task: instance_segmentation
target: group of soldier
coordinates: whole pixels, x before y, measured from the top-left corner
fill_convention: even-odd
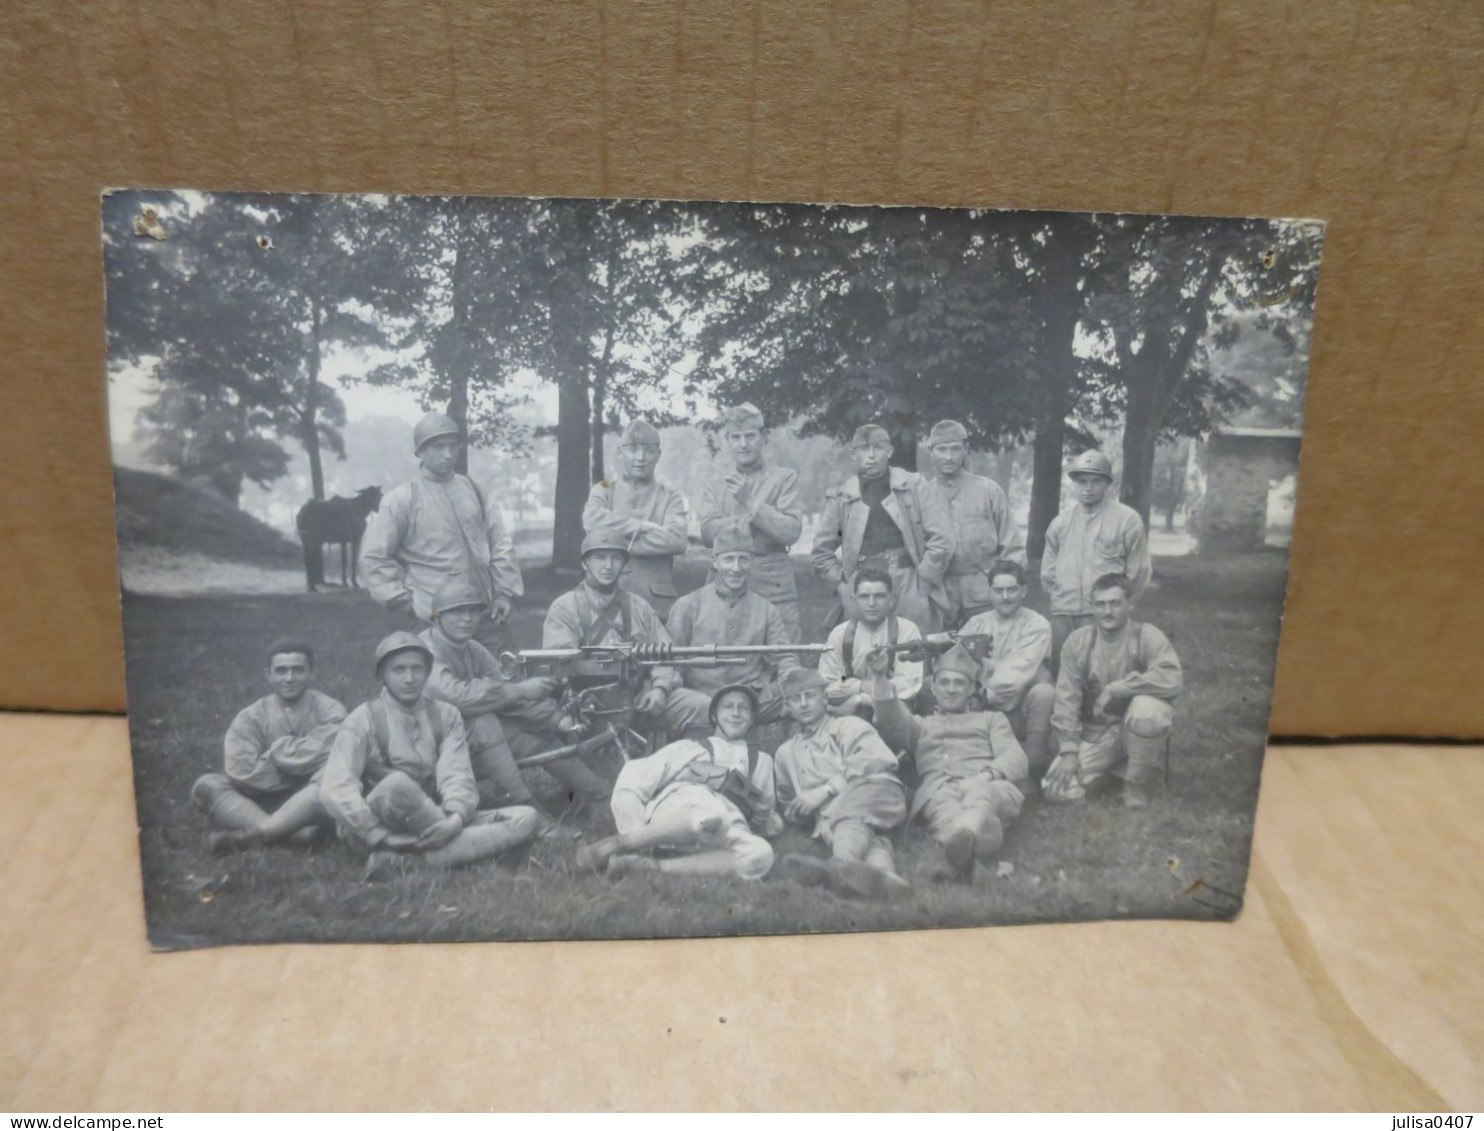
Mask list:
[[[828,492],[811,551],[814,576],[835,592],[817,668],[799,662],[804,624],[789,550],[804,533],[796,472],[764,461],[764,415],[747,404],[726,411],[720,424],[733,469],[701,489],[698,520],[712,568],[703,586],[680,596],[673,565],[690,543],[686,498],[655,479],[661,436],[647,422],[632,422],[620,437],[621,476],[595,484],[585,507],[581,582],[548,607],[542,649],[650,646],[657,657],[627,689],[636,725],[655,737],[654,752],[625,760],[614,775],[606,761],[574,754],[542,763],[561,783],[567,807],[608,808],[616,832],[578,848],[577,866],[614,877],[647,871],[763,878],[775,869],[772,841],[791,822],[811,832],[820,850],[784,855],[778,870],[849,894],[887,897],[908,889],[896,866],[893,839],[918,818],[941,848],[935,879],[972,882],[977,866],[993,859],[1028,795],[1068,804],[1120,786],[1125,806],[1148,806],[1168,745],[1182,668],[1165,634],[1131,614],[1152,573],[1143,521],[1112,495],[1113,465],[1101,452],[1082,453],[1069,466],[1075,499],[1049,526],[1039,579],[1051,602],[1049,619],[1027,607],[1026,551],[999,485],[966,469],[969,433],[954,420],[937,423],[927,437],[931,477],[890,466],[893,444],[883,427],[863,425],[849,443],[856,473]],[[310,641],[281,639],[265,650],[270,694],[239,712],[226,734],[224,771],[199,778],[192,799],[208,815],[214,852],[313,839],[328,827],[365,860],[368,878],[407,868],[453,866],[498,856],[540,837],[573,835],[555,806],[539,803],[518,763],[583,737],[554,676],[515,676],[487,648],[525,588],[500,512],[456,466],[464,438],[452,418],[429,413],[413,431],[419,473],[385,497],[367,532],[360,561],[371,597],[410,621],[374,648],[378,695],[351,711],[313,687],[315,653]],[[713,666],[665,664],[667,645],[767,645]],[[787,735],[767,752],[759,734]]]

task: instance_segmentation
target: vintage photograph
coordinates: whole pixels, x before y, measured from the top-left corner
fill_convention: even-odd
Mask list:
[[[248,943],[616,938],[933,928],[1121,918],[1231,919],[1242,907],[1286,585],[1308,355],[1324,227],[1318,221],[761,203],[259,194],[128,189],[102,198],[109,399],[132,753],[149,939],[162,950]]]

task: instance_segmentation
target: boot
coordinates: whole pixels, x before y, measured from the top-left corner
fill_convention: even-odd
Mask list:
[[[1123,794],[1123,805],[1129,809],[1141,809],[1146,808],[1151,804],[1152,796],[1150,789],[1145,783],[1130,780],[1125,782]]]
[[[978,844],[974,830],[966,826],[959,826],[951,832],[944,844],[945,855],[952,870],[954,878],[962,882],[972,882],[976,861]]]
[[[617,880],[632,875],[649,872],[657,872],[661,869],[659,862],[650,857],[637,854],[620,854],[609,857],[604,874],[611,880]]]
[[[577,867],[596,874],[605,872],[611,862],[630,847],[620,836],[611,836],[590,844],[585,845],[578,850],[574,858]]]

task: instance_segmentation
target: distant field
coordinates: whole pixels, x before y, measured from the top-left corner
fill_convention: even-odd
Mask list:
[[[322,688],[352,707],[375,691],[368,655],[376,639],[399,624],[360,592],[203,598],[125,597],[130,716],[150,938],[160,947],[275,941],[512,939],[828,931],[1134,917],[1214,918],[1217,912],[1183,898],[1166,862],[1175,857],[1186,880],[1199,876],[1234,893],[1243,890],[1264,741],[1286,558],[1275,552],[1231,559],[1163,558],[1144,613],[1171,636],[1186,668],[1188,689],[1178,708],[1170,794],[1145,811],[1127,812],[1113,799],[1065,810],[1032,802],[1013,828],[1000,858],[1014,868],[1007,877],[983,872],[973,889],[927,883],[938,850],[916,829],[906,836],[898,855],[915,892],[901,903],[876,905],[841,899],[776,879],[752,885],[641,876],[618,882],[571,872],[571,848],[545,841],[521,860],[435,876],[423,872],[368,886],[359,882],[359,864],[339,847],[264,850],[224,859],[206,853],[203,820],[187,802],[194,777],[220,766],[220,736],[235,710],[262,693],[259,649],[285,630],[307,635],[318,645]],[[545,604],[571,581],[546,571],[528,572],[529,598],[512,620],[512,646],[536,644]],[[808,626],[816,623],[824,598],[800,564]],[[612,831],[608,814],[596,814],[581,826],[591,837]],[[681,570],[684,587],[699,584],[705,564],[692,558]],[[809,848],[804,835],[792,831],[777,844],[780,853]]]

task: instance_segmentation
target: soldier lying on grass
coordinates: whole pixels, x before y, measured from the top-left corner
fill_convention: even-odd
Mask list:
[[[640,870],[693,875],[733,874],[745,880],[761,880],[773,866],[773,849],[765,838],[783,829],[775,808],[774,763],[747,739],[760,710],[758,696],[749,685],[733,685],[719,689],[710,699],[709,714],[715,733],[703,740],[681,739],[648,756],[628,762],[618,776],[611,803],[618,834],[578,850],[579,866],[617,878]],[[657,859],[647,853],[664,848],[680,854]]]
[[[541,831],[543,823],[537,811],[527,805],[481,811],[463,724],[458,709],[423,695],[434,657],[424,641],[406,631],[391,633],[376,648],[376,674],[383,687],[381,693],[349,714],[336,737],[321,781],[321,799],[348,847],[367,855],[366,880],[383,875],[399,858],[441,869],[491,858],[525,844]]]
[[[813,835],[831,848],[830,859],[792,853],[784,858],[785,869],[802,882],[826,885],[842,893],[866,896],[894,896],[906,893],[909,885],[896,873],[891,834],[906,818],[906,801],[897,773],[897,759],[870,724],[854,716],[833,717],[827,711],[825,679],[816,670],[801,668],[786,673],[781,684],[787,709],[801,729],[776,751],[779,801],[788,819],[813,826]]]
[[[937,659],[931,685],[939,712],[925,717],[914,716],[896,696],[888,674],[889,653],[883,647],[871,653],[876,727],[892,749],[913,756],[919,778],[908,819],[922,814],[945,853],[951,871],[938,876],[972,882],[977,861],[990,859],[1003,844],[1005,824],[1020,814],[1028,760],[1003,713],[996,711],[971,711],[967,708],[981,677],[980,663],[959,643]]]
[[[213,829],[208,840],[213,853],[229,853],[259,844],[308,839],[329,820],[319,801],[319,779],[338,727],[347,715],[342,703],[312,688],[315,655],[310,644],[295,640],[280,640],[268,648],[267,680],[273,692],[238,712],[224,738],[224,772],[202,775],[190,791],[193,804],[206,813]]]

